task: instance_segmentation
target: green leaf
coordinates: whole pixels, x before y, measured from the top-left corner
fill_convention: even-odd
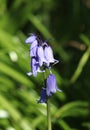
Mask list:
[[[90,38],[87,36],[83,34],[82,35],[81,33],[80,38],[87,46],[90,46]]]
[[[3,63],[0,63],[0,71],[9,76],[13,78],[24,85],[28,86],[32,86],[33,88],[33,84],[32,81],[28,80],[25,76],[21,74],[16,70],[15,70],[9,66]]]
[[[80,111],[80,110],[82,110],[82,108],[85,108],[88,107],[88,102],[76,101],[75,102],[68,103],[66,105],[63,106],[55,113],[55,118],[59,118],[59,117],[62,118],[62,117],[69,115],[69,116],[72,116],[72,113],[74,113],[75,116],[75,113],[77,113],[77,111],[76,110]],[[69,114],[68,114],[69,111]],[[75,111],[76,111],[76,112]],[[78,114],[79,114],[79,113]]]

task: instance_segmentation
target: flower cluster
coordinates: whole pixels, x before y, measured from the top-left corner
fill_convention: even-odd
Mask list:
[[[33,34],[28,38],[26,39],[25,43],[29,43],[31,45],[30,48],[31,65],[31,72],[28,72],[27,75],[29,76],[34,75],[32,76],[37,76],[38,71],[39,72],[44,72],[44,70],[42,71],[40,68],[43,66],[49,68],[50,68],[51,63],[52,64],[55,64],[59,61],[55,59],[54,60],[53,53],[53,52],[50,46],[45,42],[44,42],[34,34]]]
[[[46,82],[45,88],[44,86],[41,91],[41,96],[38,102],[41,103],[45,103],[47,101],[47,97],[49,97],[58,90],[60,91],[62,91],[58,89],[56,83],[56,79],[55,75],[52,74],[51,69],[52,65],[53,65],[59,62],[58,60],[54,59],[52,48],[45,42],[42,41],[37,35],[33,34],[31,34],[31,36],[26,39],[25,42],[27,45],[29,42],[30,46],[30,50],[31,64],[31,72],[28,72],[27,75],[30,76],[32,75],[36,77],[38,72],[45,72],[46,67],[47,68],[50,70],[50,74],[47,79]],[[44,69],[41,69],[42,68]]]

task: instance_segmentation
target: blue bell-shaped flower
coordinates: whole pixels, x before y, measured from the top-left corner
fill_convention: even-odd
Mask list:
[[[50,74],[47,79],[46,82],[46,92],[47,96],[51,96],[54,92],[55,94],[58,89],[61,93],[61,90],[59,90],[56,83],[56,79],[55,75],[51,74]]]
[[[45,46],[44,51],[44,56],[47,62],[47,66],[51,65],[50,64],[50,63],[54,63],[56,60],[54,58],[52,48],[49,46]]]
[[[39,98],[38,103],[46,103],[46,97],[47,99],[46,92],[46,88],[42,88],[41,91],[40,96],[40,100]]]
[[[37,51],[37,55],[38,61],[40,66],[42,66],[44,62],[46,62],[44,55],[44,51],[42,46],[38,46]]]
[[[35,41],[31,44],[30,49],[30,57],[36,57],[37,50],[38,44],[37,40],[33,40]]]

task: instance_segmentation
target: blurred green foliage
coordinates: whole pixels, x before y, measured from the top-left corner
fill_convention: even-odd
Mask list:
[[[27,77],[26,74],[30,69],[29,46],[24,44],[25,39],[30,35],[28,34],[33,32],[43,37],[44,40],[51,39],[49,44],[52,46],[54,53],[55,57],[61,61],[55,67],[54,65],[53,71],[57,78],[57,83],[59,87],[63,89],[63,93],[57,92],[51,99],[51,106],[52,126],[53,130],[59,129],[62,130],[90,130],[90,72],[89,68],[90,64],[90,11],[90,0],[38,0],[4,0],[0,0],[0,130],[47,130],[46,111],[46,105],[42,104],[37,104],[37,99],[39,99],[40,90],[42,86],[43,82],[42,74],[38,74],[38,78],[31,77]]]

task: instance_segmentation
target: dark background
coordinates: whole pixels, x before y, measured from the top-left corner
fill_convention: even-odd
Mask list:
[[[52,48],[54,53],[54,57],[60,61],[59,63],[52,68],[53,73],[56,75],[57,85],[64,91],[61,93],[58,92],[52,96],[51,101],[51,108],[52,130],[90,130],[90,76],[90,68],[89,70],[90,62],[90,8],[90,0],[12,0],[14,1],[6,0],[0,0],[0,130],[47,130],[46,104],[37,104],[37,100],[39,99],[40,93],[41,88],[43,84],[42,74],[38,74],[36,78],[32,76],[31,77],[27,77],[26,73],[31,70],[30,65],[30,59],[29,54],[30,46],[25,44],[25,40],[31,33],[35,33],[40,36],[45,40],[50,39],[48,44],[50,44]]]

